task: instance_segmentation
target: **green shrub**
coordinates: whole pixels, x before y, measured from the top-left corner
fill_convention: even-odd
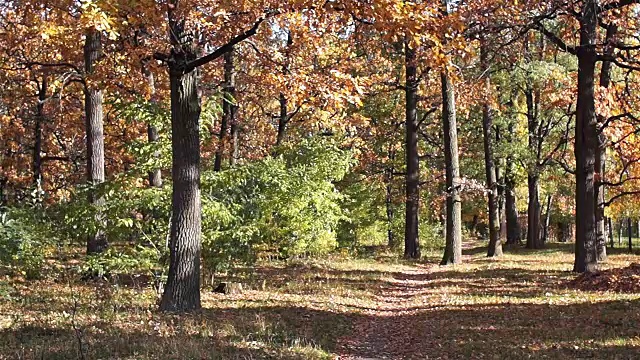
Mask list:
[[[45,223],[38,217],[42,215],[40,210],[32,208],[20,209],[14,208],[0,214],[0,262],[12,272],[22,273],[28,279],[38,278],[41,277],[45,261],[45,257],[56,241],[51,237],[51,232],[47,230]]]

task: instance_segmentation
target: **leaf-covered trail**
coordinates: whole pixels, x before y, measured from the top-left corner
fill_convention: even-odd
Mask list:
[[[484,250],[480,247],[465,250],[465,264],[453,267],[419,264],[390,272],[378,286],[374,306],[364,309],[352,319],[353,333],[338,340],[336,351],[338,359],[360,360],[371,359],[453,359],[591,358],[618,359],[640,358],[640,329],[633,323],[640,320],[640,294],[618,294],[577,291],[566,286],[576,276],[570,272],[572,256],[564,247],[557,247],[537,253],[519,249],[498,260],[484,258]],[[623,266],[630,261],[627,256],[613,256],[608,266]]]

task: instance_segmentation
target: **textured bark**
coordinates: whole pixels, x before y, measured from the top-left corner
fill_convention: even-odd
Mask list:
[[[170,263],[168,277],[160,308],[166,311],[186,311],[200,308],[200,273],[201,227],[200,172],[199,126],[200,102],[197,91],[197,76],[195,70],[183,75],[178,66],[170,67],[172,144],[173,161],[172,166],[173,184],[170,246]]]
[[[595,210],[596,198],[595,183],[594,179],[596,150],[598,145],[594,94],[594,75],[597,58],[596,50],[597,32],[597,14],[598,2],[594,0],[584,1],[580,23],[580,45],[577,50],[578,60],[578,93],[575,132],[576,184],[576,232],[574,272],[593,272],[597,270],[597,245]]]
[[[526,247],[530,249],[538,249],[542,247],[540,236],[541,220],[541,209],[539,199],[539,177],[536,175],[529,175],[528,180],[529,199],[528,206],[528,215],[527,238]]]
[[[162,176],[161,169],[155,169],[148,172],[149,187],[162,187]],[[155,79],[152,72],[148,68],[144,63],[142,67],[142,72],[147,81],[151,93],[152,99],[156,92],[155,85]],[[159,141],[159,134],[157,128],[152,124],[147,124],[148,143],[154,143]],[[160,153],[156,151],[153,155],[156,158],[160,156]]]
[[[446,245],[443,258],[441,262],[442,265],[462,263],[462,251],[461,200],[459,192],[459,166],[455,98],[455,94],[452,82],[448,75],[444,71],[441,74],[441,87],[443,104],[442,112],[444,145],[445,157],[445,166],[446,188],[447,193],[446,202]]]
[[[89,85],[85,85],[84,91],[85,103],[85,117],[87,160],[87,180],[89,184],[96,185],[104,182],[105,178],[104,141],[103,118],[103,94],[101,90]],[[95,64],[102,55],[102,49],[101,36],[100,32],[94,29],[89,29],[85,35],[84,57],[85,73],[90,76],[95,70]],[[106,236],[102,230],[98,230],[93,234],[89,234],[87,242],[87,254],[99,253],[104,251],[108,246]],[[89,195],[89,201],[94,206],[99,207],[104,203],[104,199],[98,196],[92,191]],[[102,222],[102,215],[98,214],[98,222]]]
[[[487,257],[496,257],[502,255],[502,245],[500,237],[500,220],[498,198],[497,170],[495,165],[492,142],[493,138],[492,132],[493,126],[492,110],[490,106],[488,98],[483,105],[483,115],[482,120],[484,153],[486,184],[488,191],[489,240]],[[488,69],[486,48],[482,45],[481,52],[481,65],[483,69]],[[490,76],[486,75],[484,80],[485,82],[485,93],[489,94],[491,90]]]
[[[170,259],[167,281],[160,305],[160,310],[177,312],[195,310],[201,308],[200,292],[201,214],[200,179],[200,154],[199,121],[201,108],[197,85],[197,71],[186,66],[188,61],[193,61],[196,57],[189,34],[184,32],[184,19],[175,19],[173,10],[169,10],[169,23],[172,35],[172,41],[176,48],[181,48],[180,52],[172,52],[172,58],[168,63],[170,84],[172,137],[172,174],[173,182],[171,228],[169,241]],[[173,1],[174,9],[177,10],[177,2]]]
[[[601,262],[606,260],[607,256],[606,251],[607,238],[605,212],[605,188],[601,181],[604,177],[606,170],[606,152],[607,140],[604,131],[598,125],[598,144],[596,149],[595,162],[595,170],[598,175],[596,181],[596,211],[595,215],[597,236],[597,261]],[[614,47],[613,44],[617,31],[617,26],[614,24],[609,24],[606,31],[605,48],[605,54],[609,56],[613,54]],[[612,63],[609,61],[603,61],[600,76],[600,86],[604,88],[609,88],[611,81],[611,73]],[[598,122],[603,124],[605,120],[603,116],[598,116]]]
[[[406,168],[405,199],[406,203],[405,214],[405,249],[404,254],[405,258],[409,258],[416,259],[420,257],[419,235],[418,231],[419,225],[419,169],[418,136],[417,99],[417,93],[418,83],[416,65],[415,51],[411,49],[407,41],[405,41],[405,56],[406,78],[405,92],[406,108],[406,135],[405,139],[406,153]]]

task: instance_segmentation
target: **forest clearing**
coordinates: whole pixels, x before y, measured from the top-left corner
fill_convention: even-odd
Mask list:
[[[0,359],[405,359],[640,358],[640,27],[640,0],[287,0],[0,0]]]

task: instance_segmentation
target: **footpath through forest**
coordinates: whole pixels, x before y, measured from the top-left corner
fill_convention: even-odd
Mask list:
[[[640,359],[640,293],[635,290],[620,292],[593,290],[584,282],[579,283],[580,290],[574,288],[572,244],[548,244],[545,250],[506,249],[505,256],[498,260],[485,258],[485,243],[473,242],[464,251],[464,264],[453,267],[438,267],[439,254],[428,255],[418,262],[406,262],[391,254],[377,254],[361,258],[341,257],[312,261],[266,262],[214,279],[243,283],[243,292],[225,295],[212,292],[212,285],[206,284],[202,290],[203,309],[194,313],[177,315],[157,311],[156,295],[150,286],[141,281],[130,283],[123,278],[96,282],[53,276],[38,280],[0,279],[0,359],[119,359],[131,360],[172,359],[296,359],[300,360],[429,359],[569,359],[586,358],[609,359]],[[623,268],[638,261],[638,256],[612,252],[606,267]],[[599,287],[624,278],[613,273],[610,277],[595,277]]]

